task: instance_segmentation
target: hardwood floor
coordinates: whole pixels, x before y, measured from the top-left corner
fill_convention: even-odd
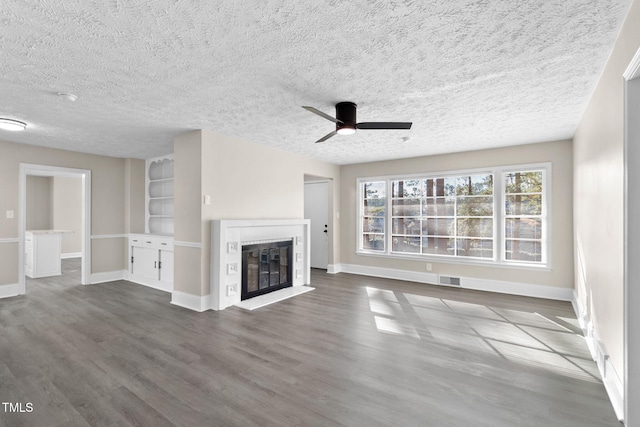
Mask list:
[[[312,284],[317,290],[250,312],[234,307],[218,312],[195,313],[169,304],[170,294],[122,281],[90,286],[79,286],[79,263],[65,260],[65,276],[27,281],[27,295],[0,301],[0,401],[34,405],[32,412],[8,413],[0,405],[0,426],[104,426],[108,425],[185,426],[619,426],[569,303],[501,295],[343,274],[329,275],[319,270],[312,271]]]

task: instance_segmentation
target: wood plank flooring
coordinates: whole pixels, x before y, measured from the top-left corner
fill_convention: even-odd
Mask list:
[[[234,307],[218,312],[195,313],[169,304],[169,294],[124,281],[81,287],[78,260],[65,260],[65,276],[27,281],[27,295],[0,301],[0,401],[33,405],[33,412],[7,413],[0,405],[0,426],[465,426],[619,426],[569,303],[502,295],[343,274],[329,275],[319,269],[312,272],[312,284],[317,290],[250,312]]]

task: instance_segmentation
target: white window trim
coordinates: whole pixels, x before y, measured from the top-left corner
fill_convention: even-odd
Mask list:
[[[362,177],[356,179],[357,210],[356,245],[356,255],[388,258],[425,261],[439,263],[459,264],[536,270],[552,270],[551,246],[552,210],[552,166],[551,162],[522,164],[470,169],[443,171],[424,173]],[[444,255],[424,254],[408,254],[391,252],[392,228],[392,219],[390,202],[392,194],[391,181],[396,180],[439,178],[475,174],[492,174],[494,178],[494,232],[493,238],[495,243],[494,257],[490,259],[456,257]],[[504,189],[504,178],[506,173],[513,172],[524,172],[538,170],[543,172],[542,181],[543,185],[542,204],[543,202],[542,259],[541,263],[533,262],[507,260],[505,252],[505,205],[506,197]],[[363,224],[363,182],[385,181],[385,251],[367,251],[362,248]]]

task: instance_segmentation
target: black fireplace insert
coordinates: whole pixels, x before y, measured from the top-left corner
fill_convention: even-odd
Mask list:
[[[292,258],[293,240],[246,245],[242,245],[242,283],[241,300],[244,300],[280,289],[292,286]]]

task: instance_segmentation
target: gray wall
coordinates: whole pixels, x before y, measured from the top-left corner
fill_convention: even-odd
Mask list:
[[[0,141],[0,213],[0,239],[9,239],[9,242],[0,242],[0,285],[18,283],[18,244],[10,239],[18,239],[19,197],[19,166],[21,162],[25,163],[47,165],[81,169],[88,169],[92,171],[92,235],[116,235],[116,237],[92,240],[92,273],[119,271],[126,269],[125,238],[119,237],[125,232],[124,223],[125,214],[124,193],[125,186],[124,159],[73,152]],[[6,210],[14,210],[15,218],[9,219],[4,214]]]
[[[62,244],[62,254],[79,254],[82,250],[82,241],[83,237],[82,220],[82,178],[78,177],[69,177],[57,176],[52,178],[52,229],[73,231],[72,233],[63,235]]]
[[[433,273],[519,283],[567,288],[573,288],[572,221],[572,141],[560,141],[548,143],[532,144],[503,148],[371,163],[343,166],[341,170],[342,241],[341,262],[346,264],[404,270],[418,272],[425,272],[425,261],[356,255],[357,205],[356,178],[394,175],[426,173],[488,167],[548,162],[552,163],[551,261],[552,270],[521,269],[512,267],[481,266],[449,262],[445,263],[432,261]]]
[[[340,167],[259,144],[220,135],[207,131],[196,131],[175,138],[174,145],[175,240],[202,244],[200,248],[175,246],[175,291],[201,296],[209,293],[210,260],[210,222],[214,219],[304,219],[304,175],[308,174],[330,179],[334,187],[339,189]],[[338,191],[331,191],[330,209],[333,213],[330,240],[330,263],[339,263],[339,239],[340,228],[337,224],[337,214],[339,207]],[[205,206],[202,202],[204,194],[211,196],[211,204]]]
[[[43,230],[52,229],[52,178],[39,176],[27,176],[26,183],[26,230]]]

